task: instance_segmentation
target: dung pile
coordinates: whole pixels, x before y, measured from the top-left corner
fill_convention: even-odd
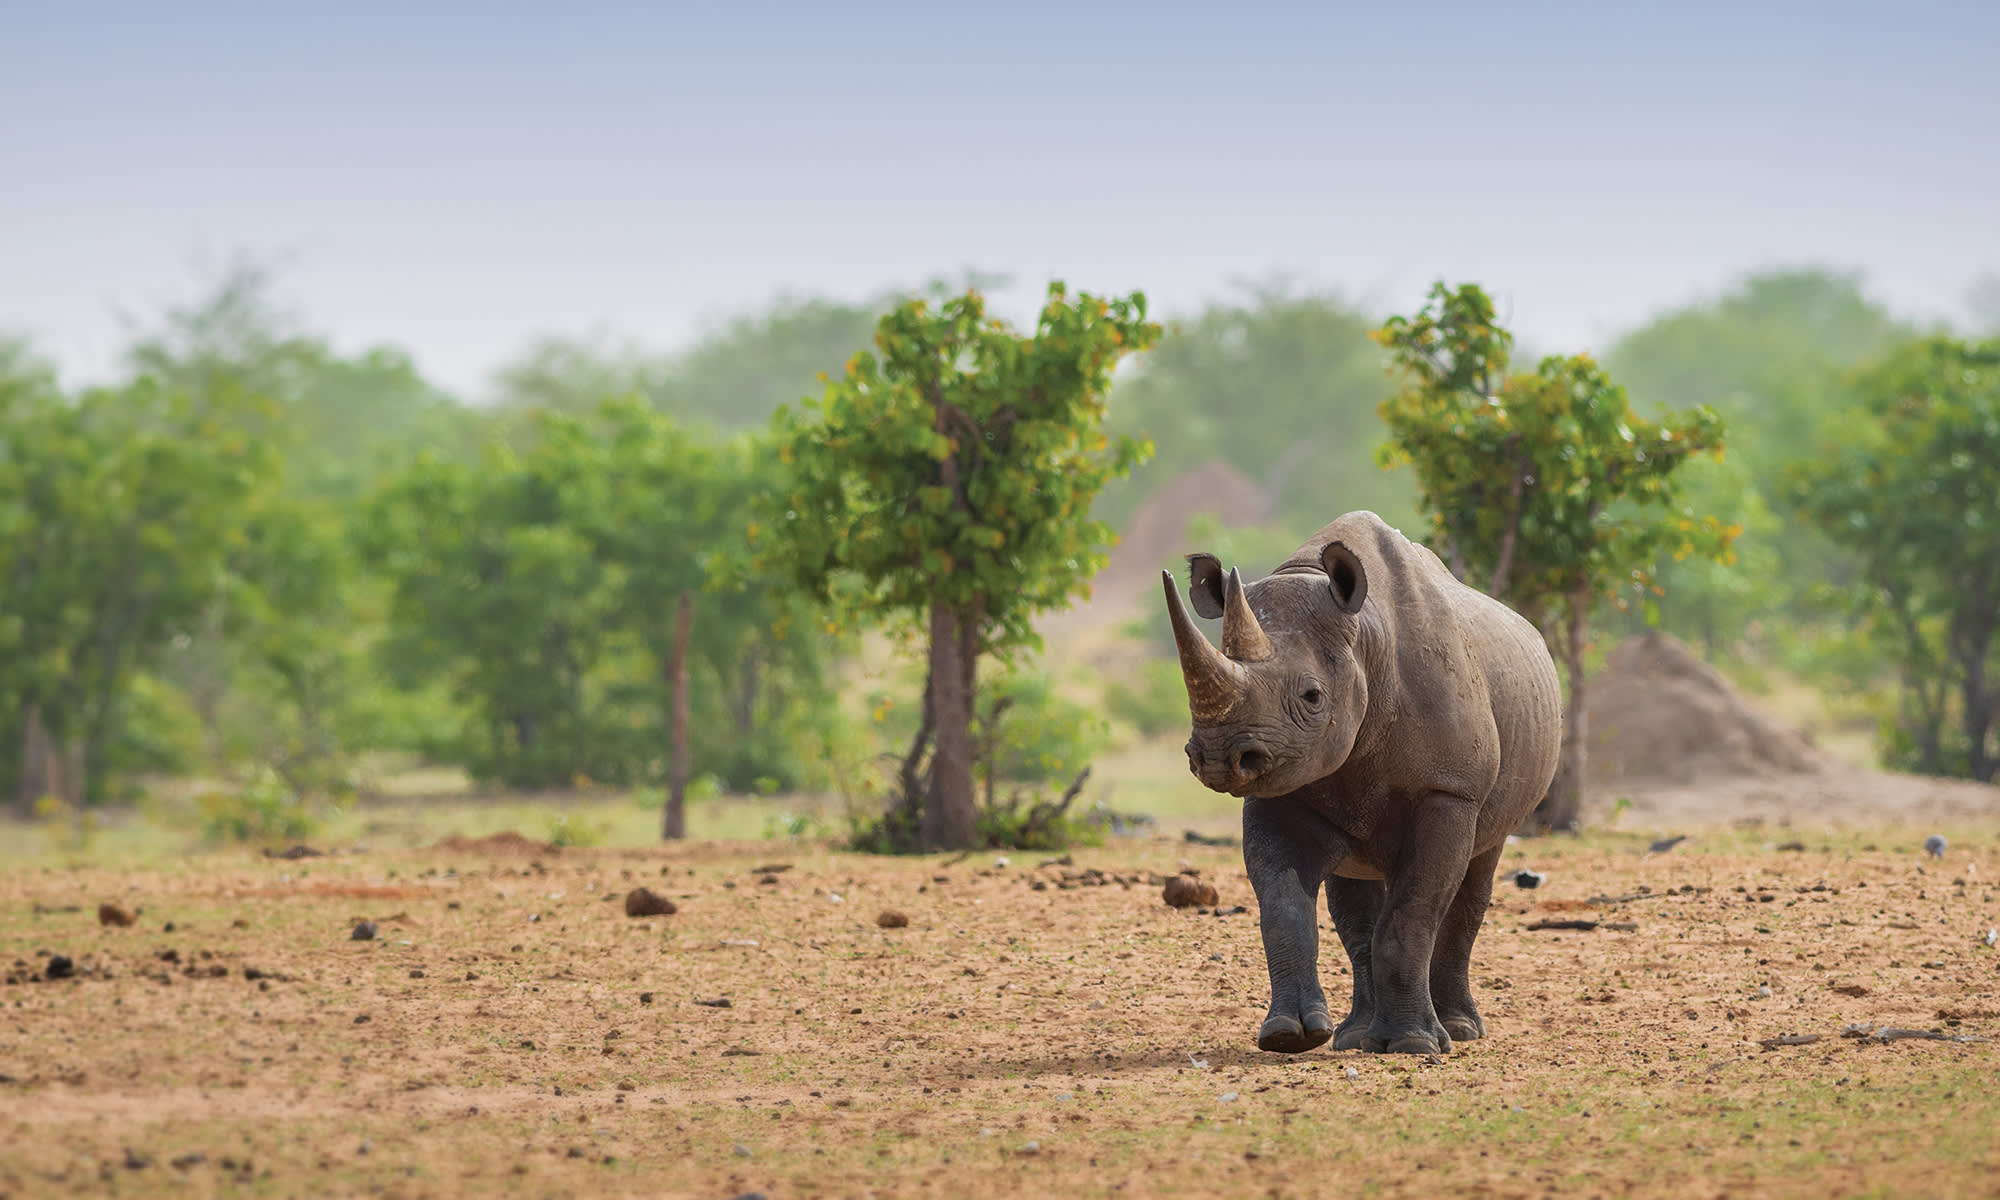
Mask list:
[[[1747,777],[1769,777],[1821,771],[1822,757],[1800,733],[1779,726],[1749,706],[1724,677],[1671,635],[1652,630],[1622,643],[1609,654],[1604,668],[1588,681],[1588,782],[1592,789],[1682,785]]]

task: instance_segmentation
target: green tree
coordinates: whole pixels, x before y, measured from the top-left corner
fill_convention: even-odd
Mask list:
[[[364,546],[393,585],[388,656],[408,681],[445,674],[479,714],[476,739],[453,750],[478,774],[518,786],[557,786],[582,777],[609,782],[666,781],[678,795],[697,770],[740,788],[795,785],[808,770],[800,744],[830,732],[821,682],[827,648],[794,618],[804,602],[759,577],[732,572],[738,591],[714,595],[715,585],[741,555],[744,511],[775,471],[768,452],[747,439],[716,443],[629,396],[577,413],[540,411],[527,422],[521,444],[495,444],[475,467],[424,460],[372,501]]]
[[[1705,647],[1711,656],[1741,650],[1786,658],[1793,669],[1819,675],[1826,661],[1810,596],[1843,561],[1823,532],[1797,515],[1785,494],[1783,475],[1801,446],[1818,446],[1848,408],[1847,375],[1852,368],[1908,338],[1912,332],[1866,293],[1858,275],[1824,270],[1781,270],[1748,275],[1721,295],[1660,316],[1619,338],[1605,354],[1606,369],[1627,387],[1636,409],[1649,415],[1710,403],[1729,425],[1729,455],[1692,459],[1676,473],[1687,503],[1698,511],[1731,513],[1744,530],[1735,545],[1742,569],[1725,568],[1700,555],[1678,561],[1662,554],[1652,569],[1664,591],[1656,616],[1660,626]],[[1636,608],[1626,621],[1642,619]]]
[[[1507,602],[1542,628],[1567,676],[1568,698],[1562,766],[1536,816],[1549,829],[1573,827],[1580,807],[1587,730],[1583,662],[1590,612],[1605,597],[1652,594],[1649,568],[1661,552],[1726,558],[1737,530],[1709,517],[1697,518],[1680,505],[1675,471],[1692,456],[1722,450],[1721,420],[1705,406],[1650,422],[1635,415],[1625,393],[1588,356],[1544,357],[1533,372],[1509,372],[1512,336],[1496,322],[1492,302],[1475,284],[1450,289],[1440,282],[1416,316],[1390,318],[1377,334],[1406,383],[1381,409],[1393,440],[1383,462],[1413,465],[1435,548],[1456,576]]]
[[[2000,646],[1995,643],[2000,624],[2000,340],[1980,344],[1933,336],[1907,345],[1858,375],[1859,412],[1824,455],[1798,463],[1788,475],[1793,505],[1862,564],[1852,594],[1872,636],[1902,671],[1900,709],[1887,756],[1893,764],[1992,782],[2000,771]]]
[[[899,806],[907,814],[921,809],[921,843],[929,849],[971,846],[977,821],[972,731],[979,659],[1038,644],[1030,619],[1084,591],[1114,535],[1088,511],[1106,481],[1125,474],[1151,450],[1146,443],[1100,433],[1111,374],[1121,358],[1152,346],[1160,330],[1146,321],[1143,294],[1110,301],[1082,293],[1074,300],[1055,282],[1030,337],[988,317],[977,289],[935,306],[915,298],[886,313],[876,327],[875,352],[856,354],[845,375],[799,413],[781,408],[774,422],[792,480],[764,506],[752,534],[761,562],[825,605],[835,626],[886,621],[929,639],[923,716],[901,774]]]
[[[669,838],[685,836],[684,796],[697,756],[708,771],[738,787],[793,785],[806,773],[795,747],[833,736],[832,707],[823,682],[835,644],[816,635],[802,598],[769,577],[740,567],[745,548],[742,515],[775,480],[779,464],[766,440],[742,436],[719,442],[631,399],[607,401],[587,419],[553,418],[542,421],[545,454],[578,464],[572,473],[582,487],[569,497],[570,519],[589,541],[598,560],[615,566],[612,624],[639,645],[651,666],[639,691],[648,709],[664,718],[669,792],[662,832]],[[699,757],[690,746],[698,708],[705,746]],[[698,680],[704,703],[693,702]]]
[[[72,400],[59,394],[47,377],[16,362],[0,372],[0,576],[8,602],[0,616],[0,759],[16,782],[16,803],[30,806],[44,790],[73,803],[105,795],[104,771],[130,706],[129,684],[170,638],[186,637],[225,580],[242,504],[274,475],[275,457],[235,429],[234,413],[256,409],[256,400],[232,388],[219,389],[200,404],[148,377],[123,387],[93,389]]]
[[[615,778],[597,719],[598,693],[589,687],[591,671],[600,662],[615,600],[606,565],[598,560],[587,535],[569,520],[567,491],[591,485],[573,463],[527,456],[510,446],[496,445],[474,466],[424,459],[372,498],[362,545],[370,563],[390,581],[392,592],[384,657],[405,685],[443,674],[480,718],[477,739],[455,749],[475,776],[525,787],[570,786],[578,777]]]

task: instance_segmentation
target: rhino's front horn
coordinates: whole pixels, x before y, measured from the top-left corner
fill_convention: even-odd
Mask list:
[[[1163,584],[1193,718],[1198,722],[1218,722],[1225,718],[1244,688],[1243,669],[1216,649],[1196,625],[1183,603],[1171,572],[1163,570]]]
[[[1245,587],[1236,568],[1232,567],[1225,581],[1225,604],[1221,637],[1221,650],[1230,659],[1242,662],[1260,662],[1273,658],[1274,650],[1258,619],[1248,603]]]

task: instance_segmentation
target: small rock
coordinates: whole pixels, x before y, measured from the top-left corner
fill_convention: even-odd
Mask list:
[[[1219,1098],[1220,1102],[1227,1103],[1231,1103],[1236,1102],[1239,1098],[1239,1093],[1233,1091],[1224,1093]]]
[[[53,980],[72,977],[75,973],[74,962],[66,955],[54,955],[49,958],[44,970],[45,979]]]
[[[351,940],[360,941],[366,941],[375,939],[377,934],[377,926],[374,921],[364,920],[354,926],[350,935]]]
[[[828,902],[835,903],[844,903],[844,898],[837,893],[828,893]]]
[[[1358,1079],[1360,1073],[1355,1067],[1349,1066],[1344,1069],[1344,1077],[1349,1080]]]
[[[694,1002],[700,1006],[727,1009],[732,1007],[732,1003],[729,997],[724,996],[707,999],[698,999]]]
[[[643,917],[672,915],[677,912],[677,906],[670,900],[643,886],[632,889],[625,897],[624,907],[627,917]]]
[[[1986,932],[1981,940],[1984,945],[1988,947],[1993,947],[2000,946],[2000,928],[1990,928]]]
[[[1040,1153],[1040,1149],[1039,1141],[1030,1141],[1021,1146],[1019,1153],[1026,1155],[1035,1155]]]
[[[653,1003],[655,998],[653,992],[641,992],[639,996],[639,1002],[643,1005],[649,1005]]]
[[[735,1156],[745,1158],[752,1157],[752,1152],[750,1148],[744,1144],[736,1143],[733,1147],[733,1152]]]
[[[99,905],[97,913],[101,925],[108,926],[128,927],[135,923],[135,915],[115,903],[105,902]]]
[[[206,1162],[206,1154],[198,1151],[183,1154],[171,1160],[171,1164],[174,1168],[185,1171]]]
[[[128,1169],[135,1170],[145,1169],[153,1165],[152,1156],[127,1148],[125,1152],[123,1165]]]
[[[903,928],[909,926],[909,918],[904,914],[895,910],[883,910],[876,918],[876,924],[883,928]]]
[[[1179,908],[1216,905],[1218,899],[1215,887],[1186,873],[1170,877],[1163,886],[1162,899],[1168,906]]]

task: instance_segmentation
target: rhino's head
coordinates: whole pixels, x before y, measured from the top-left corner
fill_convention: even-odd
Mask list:
[[[1368,704],[1368,683],[1355,649],[1368,582],[1361,562],[1345,545],[1334,541],[1321,552],[1322,573],[1305,570],[1272,575],[1246,589],[1234,567],[1224,576],[1218,558],[1205,554],[1190,555],[1189,595],[1197,613],[1223,619],[1220,651],[1206,639],[1182,603],[1171,572],[1163,572],[1167,603],[1190,703],[1194,731],[1186,746],[1191,771],[1210,789],[1237,796],[1285,794],[1338,770],[1350,753]]]

